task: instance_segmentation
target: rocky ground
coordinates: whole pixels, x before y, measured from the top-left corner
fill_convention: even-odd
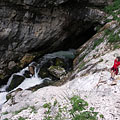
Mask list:
[[[43,120],[45,114],[43,113],[47,110],[43,107],[44,104],[49,102],[53,103],[56,99],[61,105],[69,103],[69,99],[68,98],[72,97],[74,95],[78,95],[89,103],[89,106],[95,107],[95,111],[99,112],[99,113],[104,115],[104,118],[97,118],[100,120],[120,120],[120,113],[119,115],[120,107],[120,75],[116,76],[116,83],[113,83],[115,82],[109,80],[110,76],[110,71],[109,71],[113,64],[116,55],[119,55],[120,48],[113,49],[113,45],[108,43],[108,35],[104,36],[104,40],[100,44],[95,47],[93,44],[96,40],[100,39],[103,35],[104,29],[118,29],[117,22],[113,21],[106,25],[94,36],[86,43],[86,46],[89,42],[89,48],[87,45],[87,52],[83,51],[74,62],[75,65],[74,70],[72,76],[72,80],[63,85],[58,87],[52,86],[45,87],[33,92],[29,90],[20,90],[14,91],[11,95],[10,99],[3,105],[1,112],[1,120],[9,119],[10,120],[17,120],[21,117],[25,118],[25,120]],[[83,50],[85,46],[84,44],[80,49],[78,49],[79,52]],[[83,59],[80,59],[82,55],[85,55]],[[93,45],[95,49],[91,49],[92,46]]]
[[[51,86],[43,88],[40,89],[34,92],[28,91],[30,90],[18,91],[14,92],[11,94],[12,96],[3,106],[1,113],[1,120],[3,120],[6,118],[13,120],[17,120],[21,115],[24,118],[28,118],[25,120],[42,120],[44,115],[45,110],[42,105],[48,102],[53,102],[55,99],[61,103],[64,102],[66,103],[66,99],[71,96],[71,97],[76,94],[80,96],[88,102],[90,106],[94,107],[96,111],[101,113],[104,115],[104,119],[107,120],[120,120],[120,113],[119,115],[120,103],[119,99],[120,97],[120,75],[117,76],[117,85],[111,85],[112,82],[109,80],[110,76],[108,69],[112,66],[114,58],[115,53],[118,53],[120,49],[119,49],[112,52],[110,52],[99,58],[89,62],[88,65],[96,63],[99,59],[103,58],[104,60],[100,62],[95,66],[91,69],[90,73],[83,75],[83,72],[88,69],[86,69],[76,74],[75,79],[71,81],[60,87],[55,87]],[[31,106],[34,106],[36,111],[35,114],[32,110]],[[93,74],[92,69],[95,70],[93,69],[97,70]],[[19,114],[15,114],[16,111],[21,111],[17,113]]]

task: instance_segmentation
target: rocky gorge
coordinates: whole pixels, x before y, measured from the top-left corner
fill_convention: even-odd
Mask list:
[[[39,89],[35,91],[18,89],[18,90],[11,92],[8,96],[8,101],[3,105],[1,113],[1,119],[3,120],[7,119],[16,120],[22,119],[27,120],[44,120],[46,108],[42,107],[47,103],[51,103],[52,104],[57,100],[61,106],[67,105],[69,109],[71,108],[69,98],[73,96],[73,95],[77,95],[84,99],[84,100],[88,101],[89,105],[93,107],[98,112],[104,116],[96,118],[99,120],[113,120],[120,119],[119,111],[119,107],[120,103],[119,101],[120,95],[119,97],[120,89],[120,75],[116,76],[116,83],[112,84],[114,82],[109,80],[110,76],[109,68],[113,65],[113,61],[117,55],[115,54],[119,54],[120,48],[115,48],[114,44],[109,42],[109,38],[110,34],[106,34],[106,30],[115,31],[116,31],[115,34],[119,33],[120,26],[118,22],[117,21],[113,21],[108,23],[104,26],[104,27],[87,42],[82,46],[78,50],[80,54],[74,61],[74,66],[75,66],[70,78],[69,77],[70,81],[63,85],[58,87],[54,86],[50,86]],[[55,106],[54,106],[50,109],[52,109],[50,113],[50,114],[54,117],[50,119],[53,120],[56,112],[58,112]],[[63,113],[65,120],[69,120],[72,119],[70,115],[66,113],[65,114]],[[101,40],[102,37],[104,40],[96,46],[94,46],[97,40]],[[119,42],[118,40],[117,44],[120,45]],[[87,48],[85,52],[85,47],[87,47]],[[94,49],[92,48],[95,47]]]
[[[29,0],[31,1],[23,0],[16,1],[14,0],[1,0],[0,3],[0,84],[6,83],[11,74],[18,71],[40,56],[46,53],[51,52],[58,50],[65,50],[69,48],[77,48],[87,40],[95,33],[94,28],[96,24],[104,24],[103,19],[105,13],[100,9],[111,3],[111,0],[105,1],[107,0],[102,0],[98,1],[94,0],[80,0],[82,1],[76,0],[75,1],[69,0],[48,0],[44,1],[40,0]]]
[[[55,76],[60,77],[61,74],[65,74],[67,75],[60,80],[64,79],[65,80],[64,84],[57,86],[59,85],[52,84],[49,86],[41,88],[37,86],[37,88],[33,87],[28,89],[19,88],[10,92],[6,95],[7,100],[3,105],[0,112],[1,116],[1,120],[63,120],[84,120],[88,119],[93,120],[120,120],[119,108],[120,104],[119,97],[120,99],[120,77],[119,73],[115,78],[115,81],[110,81],[110,68],[112,67],[115,57],[119,55],[120,47],[120,22],[119,1],[114,3],[103,12],[103,8],[109,4],[111,4],[111,1],[99,0],[101,1],[91,0],[83,0],[81,1],[77,0],[73,2],[70,0],[64,0],[44,1],[44,2],[35,0],[27,1],[21,1],[16,2],[12,0],[10,1],[1,1],[2,6],[9,4],[9,8],[14,9],[13,5],[21,6],[22,10],[32,10],[35,6],[36,10],[30,12],[36,13],[40,8],[40,14],[42,10],[54,9],[53,10],[50,15],[58,15],[55,19],[62,18],[60,15],[63,15],[64,21],[63,20],[59,27],[59,21],[56,27],[54,25],[46,28],[44,35],[45,39],[41,37],[42,32],[38,33],[39,35],[28,42],[29,43],[24,44],[28,36],[31,38],[33,34],[29,34],[23,30],[26,26],[17,31],[17,38],[21,41],[20,46],[13,50],[20,52],[19,57],[15,57],[18,54],[14,54],[15,58],[8,59],[7,62],[10,61],[14,67],[13,63],[16,62],[19,71],[21,69],[34,60],[38,62],[41,55],[46,53],[46,51],[52,52],[58,50],[64,50],[69,48],[78,47],[76,51],[76,57],[73,61],[73,70],[67,74],[64,72],[63,66],[64,60],[56,58],[52,60],[54,61],[58,60],[60,65],[62,65],[62,68],[56,67],[57,62],[47,69],[51,73]],[[84,106],[89,106],[87,110],[83,107],[84,111],[79,114],[79,109],[77,109],[77,112],[73,114],[72,107],[75,109],[71,100],[75,100],[76,96],[79,96],[81,102],[77,106],[84,102]],[[35,20],[33,25],[33,18],[32,18],[26,22],[13,19],[13,23],[17,21],[19,24],[23,24],[28,26],[32,24],[32,27],[36,30],[35,25],[40,27],[42,23],[43,18],[39,19],[40,21],[39,26]],[[48,29],[57,35],[53,36],[46,31]],[[48,16],[48,21],[44,22],[44,27],[53,22],[49,23],[48,22],[50,18]],[[20,39],[21,32],[25,32],[24,34],[25,36]],[[11,39],[11,33],[6,40]],[[63,14],[66,10],[70,14]],[[58,10],[64,10],[60,12],[62,14],[59,14]],[[7,71],[8,68],[5,65],[4,67]],[[88,104],[82,100],[88,101]],[[18,51],[19,47],[22,52]],[[10,52],[6,51],[6,55]],[[40,16],[37,13],[36,17]],[[46,42],[41,43],[41,40]],[[54,66],[55,71],[52,70]],[[2,81],[5,80],[3,76]],[[17,14],[13,17],[16,18]],[[5,37],[1,37],[2,40]],[[32,41],[36,44],[31,43]],[[26,48],[22,47],[25,45]],[[0,33],[3,34],[3,31]],[[63,71],[62,73],[59,70]],[[9,33],[8,31],[5,33]],[[31,31],[34,33],[35,31]],[[67,44],[69,41],[69,45]],[[16,59],[16,61],[12,61]]]

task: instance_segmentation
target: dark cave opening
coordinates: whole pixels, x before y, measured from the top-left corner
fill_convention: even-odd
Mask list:
[[[92,36],[96,34],[97,31],[93,28],[95,28],[95,26],[91,26],[90,28],[85,31],[81,33],[76,36],[73,34],[68,38],[65,40],[64,41],[61,46],[60,48],[63,50],[74,49],[76,49],[83,45],[83,44],[89,40]]]
[[[94,30],[95,26],[91,26],[90,28],[81,33],[77,35],[74,33],[69,36],[69,38],[65,39],[63,43],[56,49],[52,51],[48,50],[47,49],[44,53],[43,51],[43,54],[35,58],[34,61],[38,61],[39,58],[48,53],[56,52],[57,51],[62,51],[60,50],[65,51],[66,51],[70,49],[77,49],[90,39],[93,35],[95,35],[97,31]],[[4,78],[4,83],[3,80],[1,83],[0,81],[0,85],[5,85],[8,81],[9,77],[8,76],[5,80]],[[30,51],[32,52],[35,51],[39,52],[41,50],[39,49],[35,50]],[[45,48],[47,47],[45,46],[44,46]],[[49,43],[48,45],[50,45]]]
[[[60,45],[55,48],[51,47],[51,44],[53,44],[52,40],[47,43],[43,46],[39,48],[33,49],[30,51],[29,51],[30,53],[35,52],[39,53],[41,54],[34,58],[35,61],[46,54],[59,51],[68,51],[70,49],[75,49],[75,50],[77,49],[89,40],[92,36],[96,34],[97,30],[96,32],[95,27],[96,25],[95,24],[93,25],[86,30],[85,29],[82,33],[81,31],[77,36],[76,33],[77,32],[75,32],[71,34],[70,35],[70,36],[63,41]]]
[[[49,44],[46,44],[46,46],[42,46],[44,47],[39,49],[38,47],[36,50],[34,49],[31,50],[30,53],[35,52],[43,51],[42,52],[42,53],[40,52],[40,55],[39,55],[34,59],[35,61],[44,55],[48,53],[57,52],[55,51],[59,51],[63,50],[61,51],[66,51],[70,49],[77,49],[86,42],[94,35],[95,35],[97,31],[94,30],[95,26],[91,26],[90,28],[81,33],[77,35],[75,33],[71,34],[70,35],[67,39],[64,40],[64,41],[60,46],[53,50],[46,49],[47,47],[51,45],[49,41]],[[6,84],[8,80],[9,77],[7,77],[3,80],[5,81],[3,82],[4,81],[0,82],[0,85]]]

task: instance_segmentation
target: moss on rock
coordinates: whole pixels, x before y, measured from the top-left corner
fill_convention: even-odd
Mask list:
[[[25,55],[20,61],[20,67],[24,67],[25,65],[30,63],[31,62],[32,62],[35,57],[35,55],[29,54],[28,53],[26,54]]]
[[[66,73],[65,69],[59,66],[50,66],[48,69],[51,74],[56,77],[59,78],[64,75],[66,74]]]

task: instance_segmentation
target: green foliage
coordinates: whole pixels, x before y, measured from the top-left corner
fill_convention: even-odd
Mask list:
[[[105,29],[107,30],[104,31],[106,36],[107,35],[108,35],[108,39],[107,37],[109,43],[115,43],[120,42],[120,37],[119,36],[120,32],[119,31],[115,33],[114,30]],[[116,46],[113,48],[118,48],[118,46]]]
[[[82,112],[81,114],[76,114],[76,116],[71,120],[97,120],[97,117],[96,117],[98,113],[96,112],[84,111],[86,112]]]
[[[72,106],[71,113],[73,113],[77,111],[81,111],[85,110],[88,105],[88,103],[82,99],[81,100],[79,96],[75,96],[70,99]]]
[[[51,118],[52,118],[50,114],[51,110],[51,103],[46,103],[42,106],[45,108],[47,108],[47,111],[45,113],[46,115],[44,119],[42,120],[51,120]]]
[[[72,120],[97,120],[97,118],[98,112],[94,112],[94,108],[92,107],[88,110],[87,111],[88,107],[88,103],[82,99],[78,96],[73,96],[71,99],[72,109],[70,110],[70,114],[72,114],[73,118],[72,116]]]
[[[79,58],[79,62],[80,62],[85,58],[86,54],[84,55],[83,56]]]
[[[120,44],[114,44],[113,48],[114,46],[114,49],[116,49],[120,48]]]
[[[27,120],[25,118],[21,117],[19,117],[18,120]]]
[[[99,114],[100,118],[104,118],[104,117],[101,113],[100,116]]]
[[[86,64],[83,59],[84,59],[87,54],[84,54],[83,56],[79,58],[79,64],[80,62],[79,66],[79,70],[81,70],[85,65]]]
[[[103,62],[103,61],[102,57],[99,61],[99,62]]]
[[[7,94],[6,97],[7,101],[12,98],[11,94]]]
[[[111,33],[109,36],[108,41],[109,42],[111,43],[115,42],[119,42],[120,40],[120,36],[119,38],[118,34]]]
[[[119,22],[120,22],[120,18],[116,15],[119,15],[120,13],[120,8],[119,10],[120,6],[120,0],[114,0],[113,4],[106,7],[105,8],[105,12],[108,13],[108,14],[113,16],[113,19],[118,21]],[[109,21],[111,21],[110,19]],[[107,22],[108,22],[108,21],[107,20]]]
[[[53,105],[50,103],[46,103],[42,106],[45,108],[47,108],[47,111],[44,113],[46,114],[43,120],[64,120],[64,117],[63,119],[62,114],[63,110],[65,112],[66,110],[66,106],[62,107],[61,108],[61,104],[60,106],[57,100],[55,100],[53,104]],[[54,106],[54,108],[57,107],[58,111],[56,112],[54,117],[49,114],[53,111],[51,110]]]
[[[4,120],[8,120],[8,118],[4,118],[6,119],[2,119]]]
[[[83,60],[83,63],[82,61],[80,65],[79,66],[80,71],[85,65],[86,64]]]
[[[46,111],[50,111],[49,112],[45,112],[45,116],[43,120],[64,120],[68,119],[75,120],[97,120],[98,118],[98,112],[95,112],[93,107],[88,108],[90,107],[88,107],[88,103],[82,99],[78,96],[74,95],[76,96],[74,96],[68,100],[70,100],[70,103],[72,107],[70,110],[67,106],[61,106],[57,101],[56,99],[53,104],[53,105],[50,103],[46,103],[42,106],[48,110]],[[105,116],[101,115],[100,114],[100,118],[102,118]],[[53,113],[54,109],[56,110],[54,114]],[[69,115],[69,119],[68,117]]]
[[[101,28],[103,26],[97,25],[95,28],[96,31],[98,32]]]
[[[94,41],[94,46],[93,44],[92,50],[93,50],[104,41],[104,38],[102,38]]]
[[[7,110],[6,112],[2,113],[4,115],[8,114]]]
[[[37,113],[35,106],[31,106],[29,107],[33,110],[30,112]]]
[[[90,110],[93,111],[94,111],[95,108],[94,107],[90,107]]]
[[[51,103],[47,103],[42,106],[45,108],[46,108],[50,109],[51,107]]]
[[[105,34],[106,35],[107,35],[111,34],[112,30],[106,29],[104,30]]]
[[[105,10],[107,13],[111,13],[116,10],[120,8],[120,0],[114,0],[113,4],[106,7],[105,6]]]
[[[55,100],[53,105],[56,106],[57,104],[57,100]]]
[[[19,110],[14,112],[16,114],[17,114],[24,110],[28,108],[29,107],[24,107],[26,108],[23,108]]]

